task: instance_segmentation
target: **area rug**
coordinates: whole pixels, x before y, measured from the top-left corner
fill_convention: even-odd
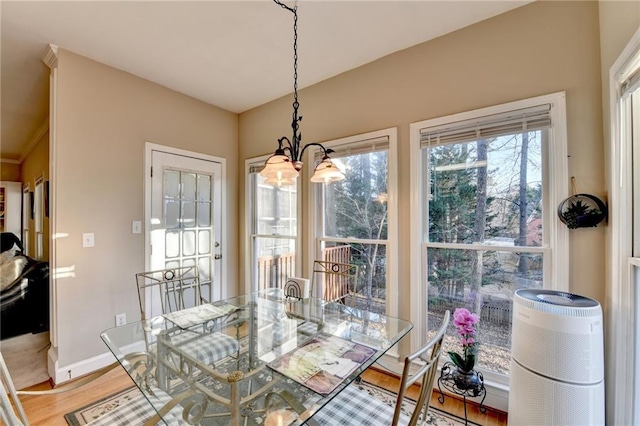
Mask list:
[[[80,426],[86,424],[121,405],[125,404],[141,392],[135,387],[131,387],[121,391],[87,405],[65,415],[65,419],[70,426]]]
[[[126,403],[139,393],[138,388],[132,387],[116,393],[65,415],[65,419],[69,426],[81,426],[90,422],[94,419],[121,405]],[[433,406],[428,410],[426,422],[423,424],[438,426],[455,426],[464,425],[464,419],[445,412]],[[395,403],[395,394],[371,384],[364,382],[359,382],[356,386],[389,405],[393,407]],[[406,400],[403,405],[402,412],[409,413],[413,410],[412,401]],[[476,423],[468,422],[468,424],[477,425]]]

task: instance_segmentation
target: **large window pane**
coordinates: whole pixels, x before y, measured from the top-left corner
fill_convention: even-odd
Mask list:
[[[257,289],[260,290],[273,287],[282,288],[288,277],[295,276],[295,266],[296,262],[295,239],[273,238],[268,238],[256,237],[254,240],[254,253],[256,253],[256,277]]]
[[[255,200],[254,212],[256,221],[253,233],[258,234],[267,234],[286,235],[295,236],[297,224],[297,185],[292,186],[278,187],[264,183],[265,178],[256,173],[254,174],[256,195]]]
[[[440,322],[444,311],[464,307],[481,315],[478,332],[478,339],[480,343],[479,366],[501,373],[508,374],[510,363],[512,305],[515,290],[522,288],[542,288],[543,268],[542,253],[521,253],[502,251],[489,251],[429,248],[427,252],[429,329],[435,330]],[[445,350],[459,351],[460,343],[456,336],[455,329],[452,325],[445,341]]]
[[[449,243],[477,243],[514,246],[542,246],[542,217],[541,144],[542,130],[487,139],[437,146],[428,148],[428,167],[426,171],[430,190],[427,202],[429,242]]]
[[[252,255],[252,290],[259,290],[272,287],[282,287],[288,277],[296,276],[296,245],[297,223],[297,185],[278,187],[265,183],[265,178],[259,175],[258,171],[254,170],[249,176],[252,187],[251,198],[252,219],[251,223]]]
[[[324,237],[331,237],[366,239],[387,239],[387,214],[388,150],[346,156],[340,158],[347,168],[346,179],[324,186],[323,195]]]
[[[385,313],[387,289],[386,271],[387,259],[387,244],[371,244],[353,243],[347,244],[336,242],[325,242],[321,260],[354,265],[358,266],[358,276],[356,280],[356,295],[355,306],[379,313]]]

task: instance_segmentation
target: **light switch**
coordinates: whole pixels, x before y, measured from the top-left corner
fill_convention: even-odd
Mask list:
[[[94,233],[83,233],[82,236],[82,244],[84,248],[90,247],[94,247]]]
[[[135,234],[140,234],[141,232],[141,221],[132,221],[132,233]]]

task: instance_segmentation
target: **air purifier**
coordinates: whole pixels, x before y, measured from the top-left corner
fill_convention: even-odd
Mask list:
[[[579,426],[604,424],[604,355],[602,309],[597,301],[578,295],[557,291],[537,289],[520,289],[515,292],[513,307],[512,341],[508,423],[513,426],[524,425],[574,425]]]

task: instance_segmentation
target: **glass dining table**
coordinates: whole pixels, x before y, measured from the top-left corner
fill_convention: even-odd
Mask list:
[[[313,416],[412,329],[412,324],[408,321],[342,304],[313,298],[303,299],[287,298],[279,288],[267,290],[199,306],[106,330],[100,336],[157,413],[147,424],[182,422],[204,425],[284,425],[314,424]],[[225,357],[204,359],[197,355],[202,352],[212,354],[225,353]],[[202,338],[215,332],[220,339]],[[219,339],[225,350],[214,347]],[[228,341],[233,343],[233,353],[229,354]]]

